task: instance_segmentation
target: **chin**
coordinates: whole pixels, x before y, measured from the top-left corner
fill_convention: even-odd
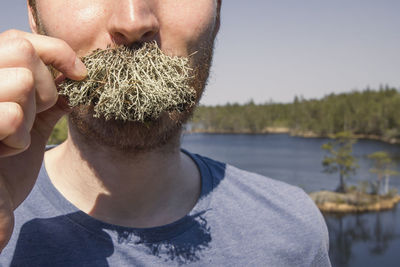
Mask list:
[[[94,113],[92,106],[79,106],[74,108],[69,117],[70,135],[74,142],[91,146],[99,146],[99,149],[105,148],[126,153],[132,153],[147,152],[159,149],[166,146],[170,147],[179,148],[179,142],[183,124],[191,117],[194,107],[181,113],[174,112],[170,113],[164,112],[156,119],[145,122],[137,122],[117,120],[106,120],[103,118],[97,118],[93,117]]]

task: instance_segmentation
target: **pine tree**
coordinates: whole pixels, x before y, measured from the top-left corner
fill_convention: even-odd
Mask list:
[[[370,172],[373,173],[377,174],[377,193],[380,194],[381,189],[381,185],[383,178],[385,178],[384,195],[388,194],[389,190],[389,182],[390,176],[397,175],[399,174],[396,170],[392,169],[393,165],[393,163],[392,159],[388,153],[384,151],[378,151],[368,155],[368,158],[372,160],[373,161],[373,165],[374,167],[370,169]]]
[[[336,134],[334,140],[329,142],[322,145],[322,149],[329,153],[323,158],[322,164],[324,168],[324,172],[329,173],[339,173],[340,181],[339,185],[336,190],[338,192],[346,192],[346,186],[345,179],[349,177],[351,174],[355,174],[356,170],[359,166],[358,166],[356,158],[352,154],[352,146],[356,141],[351,136],[350,132],[343,132]]]

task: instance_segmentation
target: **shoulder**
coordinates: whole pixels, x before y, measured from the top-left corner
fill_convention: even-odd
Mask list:
[[[243,170],[230,165],[226,165],[225,176],[226,186],[230,187],[230,191],[250,207],[257,208],[257,212],[275,219],[280,222],[280,226],[295,229],[307,230],[310,235],[317,236],[321,238],[325,238],[326,230],[326,226],[323,218],[319,210],[308,195],[304,190],[295,186],[255,173]]]
[[[205,157],[200,157],[214,175],[215,186],[212,198],[212,209],[217,213],[229,218],[230,224],[236,232],[246,228],[245,235],[261,238],[266,241],[256,242],[258,246],[274,247],[277,253],[285,253],[281,260],[286,261],[288,265],[299,263],[297,266],[303,266],[301,263],[307,262],[308,266],[329,266],[328,250],[329,242],[327,227],[321,213],[309,196],[301,188],[258,174],[240,169],[231,165],[222,163]],[[244,235],[243,240],[247,238]]]
[[[229,164],[224,163],[202,156],[196,155],[208,169],[212,176],[215,191],[228,191],[229,198],[238,197],[243,201],[248,203],[255,202],[269,209],[282,212],[286,211],[294,216],[298,214],[299,220],[307,215],[313,215],[317,217],[321,217],[318,209],[309,196],[302,189],[284,182],[255,173],[238,168]]]

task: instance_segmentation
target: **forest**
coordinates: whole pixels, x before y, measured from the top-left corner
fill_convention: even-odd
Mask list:
[[[254,134],[275,132],[280,129],[293,135],[323,137],[330,137],[340,132],[349,132],[356,136],[374,138],[390,142],[400,142],[400,91],[395,87],[383,86],[376,90],[368,88],[362,91],[355,91],[348,93],[330,94],[320,99],[306,99],[296,96],[292,103],[280,103],[268,102],[264,104],[255,104],[253,100],[245,104],[229,104],[217,106],[199,106],[185,129],[190,132],[227,133],[247,133]],[[55,128],[49,142],[54,144],[59,143],[66,138],[67,124],[64,117]]]
[[[276,129],[281,128],[294,135],[328,137],[341,132],[350,132],[361,137],[374,137],[381,140],[394,142],[400,139],[400,92],[396,87],[383,86],[376,90],[368,88],[362,91],[355,91],[348,93],[330,94],[320,99],[306,99],[296,96],[293,102],[284,104],[271,102],[263,104],[255,104],[253,100],[243,105],[235,104],[229,104],[221,106],[199,106],[192,119],[187,129],[192,132],[233,133],[265,133],[272,132]]]

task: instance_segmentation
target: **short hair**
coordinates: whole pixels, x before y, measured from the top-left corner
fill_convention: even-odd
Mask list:
[[[28,2],[31,7],[34,8],[36,7],[36,0],[29,0]]]
[[[28,4],[30,8],[34,19],[37,25],[39,22],[37,14],[36,4],[36,0],[28,0]]]

